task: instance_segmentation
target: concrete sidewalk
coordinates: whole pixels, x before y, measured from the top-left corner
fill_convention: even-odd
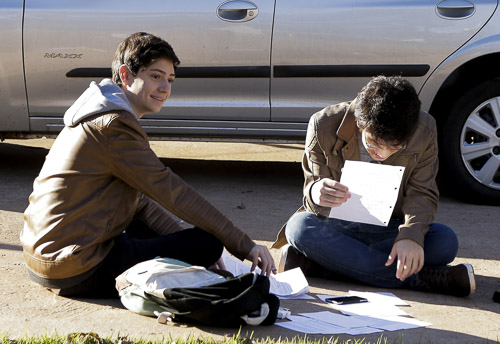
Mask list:
[[[0,331],[12,338],[83,332],[94,332],[103,337],[123,337],[149,339],[200,337],[224,338],[234,336],[239,330],[159,324],[154,319],[135,314],[123,308],[118,300],[72,299],[59,297],[32,283],[27,276],[18,237],[33,181],[37,175],[52,140],[6,141],[0,144],[0,177],[2,181],[0,185],[0,250],[2,278],[0,282]],[[300,164],[302,148],[299,144],[280,145],[203,142],[166,142],[152,142],[153,147],[169,166],[258,242],[270,246],[279,228],[300,204],[303,179]],[[402,290],[384,290],[346,282],[317,279],[309,279],[311,294],[346,294],[349,290],[370,291],[391,291],[411,305],[402,309],[419,320],[430,322],[432,326],[410,330],[383,333],[389,342],[420,343],[488,343],[500,341],[500,304],[492,302],[493,291],[500,290],[500,212],[498,207],[480,206],[460,203],[443,195],[436,221],[448,224],[455,229],[462,243],[456,263],[469,262],[475,267],[478,291],[470,297],[460,298]],[[304,334],[286,330],[278,326],[262,327],[247,327],[241,330],[241,336],[251,336],[255,339],[304,337]],[[326,304],[317,299],[313,301],[295,300],[283,300],[281,305],[288,308],[294,313],[330,310]],[[342,340],[366,338],[365,342],[377,342],[381,334],[358,336],[334,335]],[[278,251],[272,250],[273,255],[278,262]],[[332,336],[306,336],[311,339]]]

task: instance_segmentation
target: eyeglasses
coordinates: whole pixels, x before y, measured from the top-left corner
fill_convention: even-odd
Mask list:
[[[370,141],[366,134],[366,130],[362,130],[362,141],[364,145],[368,148],[375,149],[383,151],[387,151],[393,153],[405,149],[407,145],[406,143],[403,145],[398,146],[384,145],[379,144]]]

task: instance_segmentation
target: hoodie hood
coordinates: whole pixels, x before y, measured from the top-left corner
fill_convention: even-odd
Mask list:
[[[99,84],[92,82],[84,92],[73,104],[66,112],[64,116],[64,124],[67,126],[75,126],[84,119],[97,114],[112,111],[128,111],[136,116],[126,96],[120,87],[114,83],[111,79],[103,79]]]

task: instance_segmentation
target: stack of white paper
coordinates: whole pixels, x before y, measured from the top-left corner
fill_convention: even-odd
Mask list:
[[[385,331],[391,331],[428,326],[432,324],[409,317],[407,313],[399,309],[397,306],[408,306],[407,303],[390,293],[371,293],[350,291],[350,295],[357,295],[367,298],[370,302],[363,303],[343,305],[328,304],[344,314],[339,314],[328,311],[309,313],[301,313],[297,316],[291,316],[286,319],[291,321],[277,322],[276,325],[295,331],[311,334],[347,334],[354,335],[367,334]],[[320,299],[324,300],[333,295],[317,295]]]

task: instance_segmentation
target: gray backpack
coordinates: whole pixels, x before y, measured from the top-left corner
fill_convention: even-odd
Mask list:
[[[140,263],[129,269],[117,278],[117,286],[122,304],[128,309],[140,314],[158,317],[159,322],[175,321],[179,322],[203,324],[224,327],[238,327],[242,325],[270,325],[275,322],[279,307],[279,300],[276,296],[269,293],[269,278],[253,273],[248,273],[235,277],[225,277],[199,266],[192,266],[188,264],[174,259],[164,258],[158,258]]]

